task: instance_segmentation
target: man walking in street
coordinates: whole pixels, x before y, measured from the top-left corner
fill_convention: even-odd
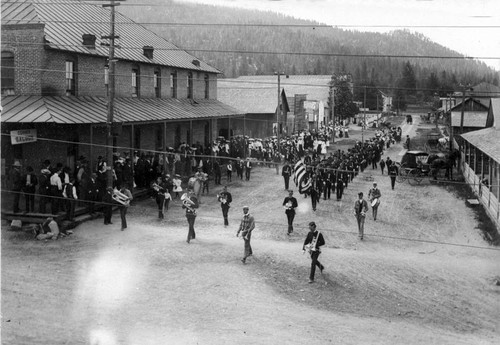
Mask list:
[[[321,251],[320,247],[324,245],[325,243],[323,235],[318,231],[316,230],[316,226],[315,222],[309,222],[309,232],[304,242],[302,250],[305,254],[306,249],[309,251],[311,259],[311,266],[309,279],[309,283],[314,283],[316,266],[320,269],[322,274],[324,267],[318,260]]]
[[[188,222],[188,230],[187,243],[189,244],[191,240],[196,238],[194,226],[195,221],[197,215],[196,210],[199,206],[198,200],[192,188],[188,188],[187,192],[180,198],[183,202],[182,208],[186,209],[186,218]]]
[[[227,186],[224,186],[222,192],[218,194],[217,198],[220,203],[221,203],[221,207],[224,220],[224,226],[226,227],[229,225],[228,220],[228,212],[232,201],[232,197],[231,193],[227,191]]]
[[[366,213],[368,210],[368,205],[367,201],[363,199],[363,194],[361,191],[358,195],[359,199],[355,201],[354,208],[355,217],[356,217],[358,225],[358,231],[359,235],[358,236],[360,240],[363,240],[364,234],[364,225],[365,221]]]
[[[382,158],[380,161],[381,174],[383,175],[384,173],[385,166],[386,164],[384,160]]]
[[[127,185],[123,185],[121,189],[120,188],[120,193],[124,195],[127,199],[119,206],[121,219],[121,231],[125,231],[123,230],[127,228],[127,223],[126,216],[128,208],[133,198],[133,196]]]
[[[373,187],[369,190],[368,194],[368,198],[370,201],[372,208],[372,210],[374,221],[376,221],[378,208],[380,204],[380,201],[381,193],[377,186],[377,182],[373,182]]]
[[[244,205],[243,210],[244,215],[242,219],[238,230],[236,236],[238,237],[241,232],[244,243],[244,255],[241,261],[245,264],[246,260],[249,256],[253,255],[253,253],[250,242],[251,238],[251,233],[255,227],[255,223],[254,218],[249,212],[249,207]]]
[[[388,173],[391,180],[391,186],[392,190],[394,190],[396,179],[396,178],[398,174],[398,168],[395,163],[396,162],[391,162],[391,164],[392,165],[388,166]]]
[[[284,198],[283,204],[287,218],[288,222],[288,230],[287,234],[290,235],[293,231],[293,221],[296,213],[295,212],[295,208],[297,208],[298,206],[297,198],[293,197],[293,191],[289,189],[289,196]]]
[[[285,186],[285,190],[289,190],[289,180],[292,172],[292,168],[291,167],[287,161],[286,160],[282,168],[282,174],[284,181]]]

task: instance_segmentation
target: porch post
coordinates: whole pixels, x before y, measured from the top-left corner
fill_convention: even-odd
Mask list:
[[[131,188],[131,193],[133,194],[135,187],[134,188],[135,182],[135,157],[134,152],[136,148],[135,145],[135,127],[133,123],[131,125],[131,131],[130,135],[131,135],[130,141],[132,150],[132,156],[131,154],[132,159],[131,164],[131,168],[132,172],[133,180]]]
[[[90,124],[90,155],[89,160],[90,164],[89,168],[91,169],[91,173],[95,172],[94,169],[94,156],[93,137],[93,124]]]
[[[473,165],[474,179],[473,178],[474,184],[474,189],[475,191],[476,177],[476,168],[477,154],[477,150],[475,146],[474,147],[474,161]]]
[[[163,161],[163,167],[164,175],[167,171],[167,157],[166,152],[167,148],[166,144],[167,132],[167,124],[165,120],[163,123],[163,138],[162,143],[163,143],[162,147]],[[169,174],[172,172],[168,171]]]
[[[497,193],[496,192],[497,204],[497,222],[500,217],[500,167],[499,163],[495,161],[496,176],[496,180],[495,182]]]
[[[488,155],[488,182],[489,180],[488,187],[488,208],[490,207],[491,203],[491,186],[490,188],[492,181],[492,176],[491,171],[492,173],[491,163],[491,159]]]

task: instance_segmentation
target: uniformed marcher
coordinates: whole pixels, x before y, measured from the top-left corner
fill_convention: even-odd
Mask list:
[[[245,264],[246,260],[249,256],[253,255],[253,252],[250,243],[251,238],[251,234],[255,227],[255,221],[253,216],[249,212],[249,207],[244,205],[243,210],[244,215],[242,219],[238,230],[236,236],[238,237],[241,231],[244,242],[244,255],[241,261]]]
[[[221,207],[224,220],[224,225],[225,227],[229,225],[228,220],[228,213],[230,206],[231,201],[232,203],[232,197],[231,193],[227,191],[227,186],[224,186],[222,192],[217,195],[217,200],[221,203]]]
[[[283,166],[282,169],[282,174],[284,181],[285,186],[285,190],[288,190],[289,188],[289,180],[292,173],[292,169],[288,162],[286,161]]]
[[[284,207],[288,222],[288,230],[287,234],[290,235],[293,231],[293,221],[296,213],[295,210],[298,206],[298,204],[297,200],[293,195],[293,191],[289,189],[289,196],[285,197],[283,203],[283,207]]]
[[[314,283],[316,266],[320,269],[322,274],[324,267],[318,260],[321,251],[320,247],[324,245],[325,241],[323,236],[320,232],[316,230],[316,226],[315,222],[309,222],[309,232],[304,242],[302,249],[304,253],[307,249],[310,254],[311,260],[311,266],[309,279],[309,283]]]

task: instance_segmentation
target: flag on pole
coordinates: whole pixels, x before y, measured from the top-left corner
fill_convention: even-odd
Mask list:
[[[300,160],[295,164],[294,169],[294,181],[295,185],[299,187],[299,193],[302,194],[306,193],[311,187],[312,186],[311,181],[311,180],[308,176],[307,169],[306,171],[306,166],[302,160]]]

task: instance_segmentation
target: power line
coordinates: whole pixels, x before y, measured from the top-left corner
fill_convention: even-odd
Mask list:
[[[188,48],[167,48],[155,47],[155,50],[162,51],[179,51],[188,53],[191,52],[218,53],[246,54],[277,55],[317,56],[330,57],[378,58],[390,58],[413,59],[427,59],[460,60],[474,60],[478,59],[485,60],[495,60],[500,59],[500,57],[476,56],[448,56],[426,55],[407,55],[371,54],[358,54],[336,53],[295,52],[277,51],[264,51],[234,50],[212,49]],[[63,44],[22,42],[16,42],[4,41],[3,44],[31,46],[43,46],[52,45],[52,49],[63,48],[83,48],[82,45]],[[120,50],[138,50],[142,51],[144,47],[121,47]]]
[[[396,236],[376,234],[365,234],[365,237],[381,238],[402,241],[418,243],[434,244],[442,246],[449,246],[485,250],[500,251],[500,248],[477,246],[472,245],[446,242],[430,240],[411,238]],[[108,203],[101,201],[96,202],[83,199],[70,199],[60,196],[50,196],[50,199],[54,199],[84,203],[88,204],[93,203],[97,205],[104,205],[121,206],[115,203]],[[340,234],[356,236],[357,238],[358,232],[339,230],[330,228],[318,227],[317,229],[324,233],[335,234]],[[258,223],[259,226],[263,225],[270,229],[285,228],[286,226],[280,223],[260,221]],[[220,217],[198,214],[198,218],[205,219],[215,219],[220,220]],[[0,189],[3,193],[18,194],[27,194],[23,192],[11,191],[4,189]]]
[[[206,23],[172,22],[138,22],[131,19],[124,14],[121,14],[131,20],[126,22],[118,21],[117,20],[116,25],[133,25],[156,26],[170,26],[177,27],[179,26],[194,27],[264,27],[277,28],[281,27],[302,28],[324,28],[328,29],[343,28],[420,28],[440,28],[463,29],[500,29],[500,25],[388,25],[384,24],[380,25],[364,25],[342,24],[335,25],[319,24],[275,24],[253,23]],[[76,24],[106,24],[101,21],[69,21],[63,20],[44,20],[43,23]],[[27,23],[31,23],[31,20],[12,20],[19,24]],[[120,4],[120,6],[136,6],[129,4]]]
[[[93,147],[112,148],[117,150],[130,151],[135,151],[139,149],[126,146],[118,146],[98,144],[76,141],[72,141],[66,140],[37,137],[37,140],[59,143],[75,145],[91,146]],[[185,156],[212,159],[218,159],[238,161],[238,158],[227,156],[220,156],[190,153],[186,154],[177,152],[178,155]],[[140,149],[145,152],[169,156],[173,156],[175,153],[165,151],[150,149]],[[320,168],[326,171],[334,171],[342,173],[353,173],[356,171],[337,168],[323,167]],[[448,181],[443,181],[447,184],[466,185],[472,185],[471,183],[465,182],[446,180]],[[253,162],[264,165],[273,164],[275,162],[254,159]],[[410,180],[414,178],[405,176],[397,176],[405,180]],[[1,133],[1,136],[10,137],[10,133]],[[309,168],[317,168],[313,165],[305,165]],[[498,185],[490,184],[490,188],[496,187]],[[246,120],[250,122],[254,120]],[[442,182],[441,180],[437,180],[438,182]],[[431,177],[425,177],[429,179]]]
[[[394,91],[398,90],[403,91],[421,91],[444,92],[449,93],[458,91],[453,89],[443,89],[439,88],[435,89],[425,88],[405,88],[393,86],[389,86],[363,85],[352,85],[353,89],[382,90]],[[277,82],[268,81],[248,80],[236,80],[239,78],[218,78],[216,82],[239,84],[264,85],[269,86],[267,89],[274,90]],[[285,82],[282,84],[285,90],[287,86],[294,87],[298,87],[300,86],[307,87],[330,88],[329,84],[318,84],[293,82]],[[2,67],[8,69],[33,71],[61,73],[62,74],[67,72],[65,70],[22,67]],[[104,72],[95,72],[87,71],[83,72],[75,70],[74,75],[90,75],[102,77],[104,81]],[[262,90],[267,88],[257,87],[253,88],[241,87],[216,87],[221,90],[228,89],[233,90],[237,89],[244,90]],[[485,90],[480,92],[483,95],[497,95],[498,92]],[[145,75],[141,74],[140,79],[149,79],[153,80],[156,76],[152,75]],[[115,77],[130,78],[130,74],[115,74]],[[161,75],[159,79],[163,79],[167,80],[171,77],[167,73],[166,77]],[[198,81],[205,81],[204,78],[193,77],[193,80]],[[61,95],[61,92],[54,92],[53,95]],[[294,75],[301,77],[308,77],[308,75]],[[49,95],[52,93],[44,93],[44,95]],[[96,92],[97,96],[102,93]],[[86,96],[91,93],[86,92]]]

